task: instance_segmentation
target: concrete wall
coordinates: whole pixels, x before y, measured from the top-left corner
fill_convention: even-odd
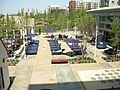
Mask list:
[[[1,90],[7,90],[7,89],[9,86],[10,82],[9,78],[8,67],[6,59],[7,57],[7,52],[1,40],[0,41],[0,68],[2,68],[3,72],[3,76],[4,80],[3,78],[4,82],[4,86],[5,85],[4,89],[0,89]],[[5,59],[5,62],[3,64],[3,59]]]

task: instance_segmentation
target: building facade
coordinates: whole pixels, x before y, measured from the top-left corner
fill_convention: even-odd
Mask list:
[[[51,13],[55,11],[56,10],[58,10],[62,8],[58,5],[49,5],[48,8],[48,12]]]
[[[120,0],[100,0],[100,6],[103,7],[108,7],[119,6],[120,4]]]
[[[77,9],[77,2],[74,0],[70,0],[69,3],[69,11],[72,11]]]
[[[8,70],[7,59],[7,51],[1,39],[0,40],[0,90],[7,90],[8,88],[10,83]]]
[[[15,32],[18,32],[14,34],[18,34],[22,35],[22,36],[30,33],[35,34],[35,28],[34,30],[35,26],[35,22],[34,18],[28,18],[27,22],[23,16],[13,16],[16,26],[16,28]]]
[[[98,9],[100,6],[100,2],[92,2],[88,1],[90,2],[78,2],[77,4],[77,8],[84,9],[89,9],[87,10],[94,9]]]
[[[103,33],[103,37],[105,41],[110,41],[108,40],[112,37],[110,37],[111,23],[112,22],[114,17],[119,17],[120,19],[120,6],[115,6],[117,7],[113,6],[115,7],[106,7],[98,9],[88,10],[88,12],[90,12],[94,15],[95,15],[97,20],[96,21],[98,28],[99,31]]]

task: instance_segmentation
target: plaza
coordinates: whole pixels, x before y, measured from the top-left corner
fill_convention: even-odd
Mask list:
[[[11,3],[7,0],[2,0],[0,3],[0,90],[120,90],[120,0],[63,0],[65,1],[59,0],[48,0],[40,1],[42,0],[28,1],[17,1],[11,0]]]
[[[95,76],[95,74],[101,74],[103,73],[108,74],[103,71],[106,70],[115,70],[120,68],[120,62],[106,62],[100,58],[100,53],[97,53],[97,60],[96,58],[97,63],[71,64],[51,64],[51,61],[53,57],[51,54],[50,47],[49,48],[48,38],[44,38],[45,36],[46,35],[44,35],[37,36],[37,40],[38,38],[40,42],[40,46],[39,46],[37,55],[29,57],[28,55],[28,59],[20,61],[16,67],[9,66],[9,71],[12,72],[10,76],[16,76],[14,80],[12,87],[11,85],[11,90],[17,90],[15,89],[22,90],[28,90],[26,89],[32,90],[36,89],[37,90],[43,89],[58,90],[68,90],[66,89],[75,90],[82,90],[105,89],[110,89],[112,84],[114,88],[118,88],[119,86],[119,80],[118,82],[113,82],[109,84],[108,79],[102,77],[102,79],[100,80],[96,78],[99,76]],[[65,48],[67,50],[68,48],[68,52],[70,50],[68,46],[63,44],[67,44],[65,43],[61,41],[61,46]],[[104,87],[102,81],[106,81],[108,84],[104,84]],[[93,77],[97,79],[93,80],[92,79],[90,79]],[[61,56],[64,57],[70,58],[71,57],[65,56]],[[116,79],[120,80],[119,79],[119,77],[116,76]],[[93,48],[93,49],[95,48],[89,45],[89,47]],[[114,81],[114,79],[113,78],[109,79]],[[109,75],[105,76],[107,77],[111,76]],[[60,56],[58,55],[57,57],[60,57],[61,55]],[[91,83],[93,83],[92,85],[91,87]],[[99,52],[99,48],[98,51],[96,52]],[[116,75],[112,75],[114,76]]]

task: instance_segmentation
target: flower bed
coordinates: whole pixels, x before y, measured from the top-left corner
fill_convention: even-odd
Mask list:
[[[111,56],[103,57],[104,60],[108,62],[113,62],[120,61],[120,56],[113,56],[115,55]]]
[[[12,61],[8,61],[8,65],[11,66],[16,66],[16,64],[18,64],[20,60],[10,60]]]
[[[96,62],[93,58],[87,57],[82,57],[78,56],[80,57],[74,58],[69,60],[69,63],[73,64],[86,63],[96,63]]]

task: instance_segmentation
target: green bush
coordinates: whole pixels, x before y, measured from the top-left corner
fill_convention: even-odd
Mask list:
[[[70,59],[70,63],[72,64],[77,63],[96,63],[96,62],[93,58],[87,57],[80,57],[79,55],[79,57],[72,59]]]

